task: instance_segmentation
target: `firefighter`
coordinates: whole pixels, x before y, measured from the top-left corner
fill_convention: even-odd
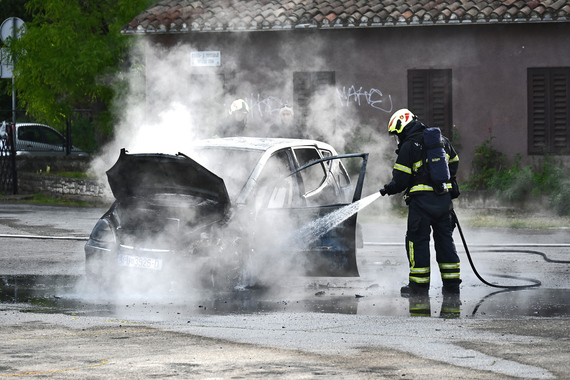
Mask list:
[[[293,108],[286,104],[279,109],[279,122],[271,125],[267,133],[267,137],[297,138],[304,138],[303,134],[295,124]]]
[[[231,103],[228,117],[224,120],[222,124],[218,126],[217,131],[217,135],[222,137],[237,136],[241,136],[246,133],[247,119],[249,112],[249,107],[245,100],[241,99],[237,99]]]
[[[452,195],[457,196],[459,191],[453,185],[453,191],[436,192],[429,173],[426,169],[423,141],[423,132],[427,125],[418,121],[416,116],[407,109],[400,109],[391,117],[388,127],[389,134],[397,137],[398,141],[397,157],[392,174],[392,181],[379,190],[382,196],[404,192],[408,211],[407,229],[405,242],[409,265],[409,283],[401,288],[401,295],[405,297],[429,295],[430,281],[430,235],[433,228],[436,256],[443,284],[443,295],[460,295],[460,263],[452,236],[455,225],[451,212],[453,208]],[[452,188],[452,183],[456,184],[455,178],[459,159],[448,139],[442,136],[446,158],[451,178],[450,182],[443,185],[445,190]]]

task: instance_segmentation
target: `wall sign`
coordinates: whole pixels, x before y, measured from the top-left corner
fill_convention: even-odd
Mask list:
[[[191,66],[221,66],[221,51],[201,51],[199,52],[191,52]]]

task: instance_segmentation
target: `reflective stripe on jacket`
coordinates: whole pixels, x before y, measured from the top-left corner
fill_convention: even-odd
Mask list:
[[[399,147],[399,152],[392,173],[392,181],[386,187],[387,194],[396,194],[405,191],[411,195],[421,191],[435,191],[430,184],[427,172],[423,166],[423,130],[427,127],[423,124],[416,121],[413,125],[409,126],[409,130],[406,137]],[[459,160],[458,156],[447,138],[443,137],[444,143],[444,147],[451,177],[455,176],[457,172]],[[443,185],[449,190],[451,189],[451,181]]]

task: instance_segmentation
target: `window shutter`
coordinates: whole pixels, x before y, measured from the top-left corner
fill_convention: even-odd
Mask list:
[[[528,154],[544,154],[548,153],[561,154],[570,154],[569,132],[570,128],[570,68],[533,68],[527,70],[528,87]]]
[[[547,77],[545,69],[528,69],[528,83],[529,87],[528,100],[529,104],[528,111],[528,121],[529,125],[528,132],[528,154],[539,154],[546,150],[548,138],[547,133],[547,97]]]
[[[303,125],[306,124],[305,121],[308,115],[309,106],[312,93],[311,88],[311,73],[305,72],[295,72],[293,78],[294,103],[296,120],[298,118],[299,123]]]
[[[570,153],[569,139],[570,113],[570,69],[554,69],[552,75],[552,113],[553,135],[553,144],[554,152],[559,153]]]
[[[313,97],[319,90],[335,85],[335,71],[324,71],[322,72],[294,72],[293,77],[294,104],[295,108],[295,117],[301,125],[305,125],[307,116],[308,116],[310,104]]]
[[[451,70],[447,69],[443,70],[408,70],[408,108],[418,116],[419,120],[432,127],[439,127],[446,136],[451,137],[452,127],[452,101]]]
[[[431,73],[431,90],[430,92],[432,96],[431,102],[432,106],[430,107],[431,113],[430,118],[431,122],[431,126],[439,127],[446,136],[451,136],[452,123],[451,118],[451,70],[433,70]]]
[[[427,71],[421,70],[410,70],[408,73],[408,108],[421,120],[427,123],[428,117],[428,113],[427,111],[429,102],[428,89],[428,84],[429,80]]]

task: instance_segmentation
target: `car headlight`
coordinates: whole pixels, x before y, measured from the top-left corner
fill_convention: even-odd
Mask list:
[[[91,240],[101,243],[115,243],[116,239],[115,234],[109,222],[105,219],[100,219],[95,226],[92,231],[90,237]]]

